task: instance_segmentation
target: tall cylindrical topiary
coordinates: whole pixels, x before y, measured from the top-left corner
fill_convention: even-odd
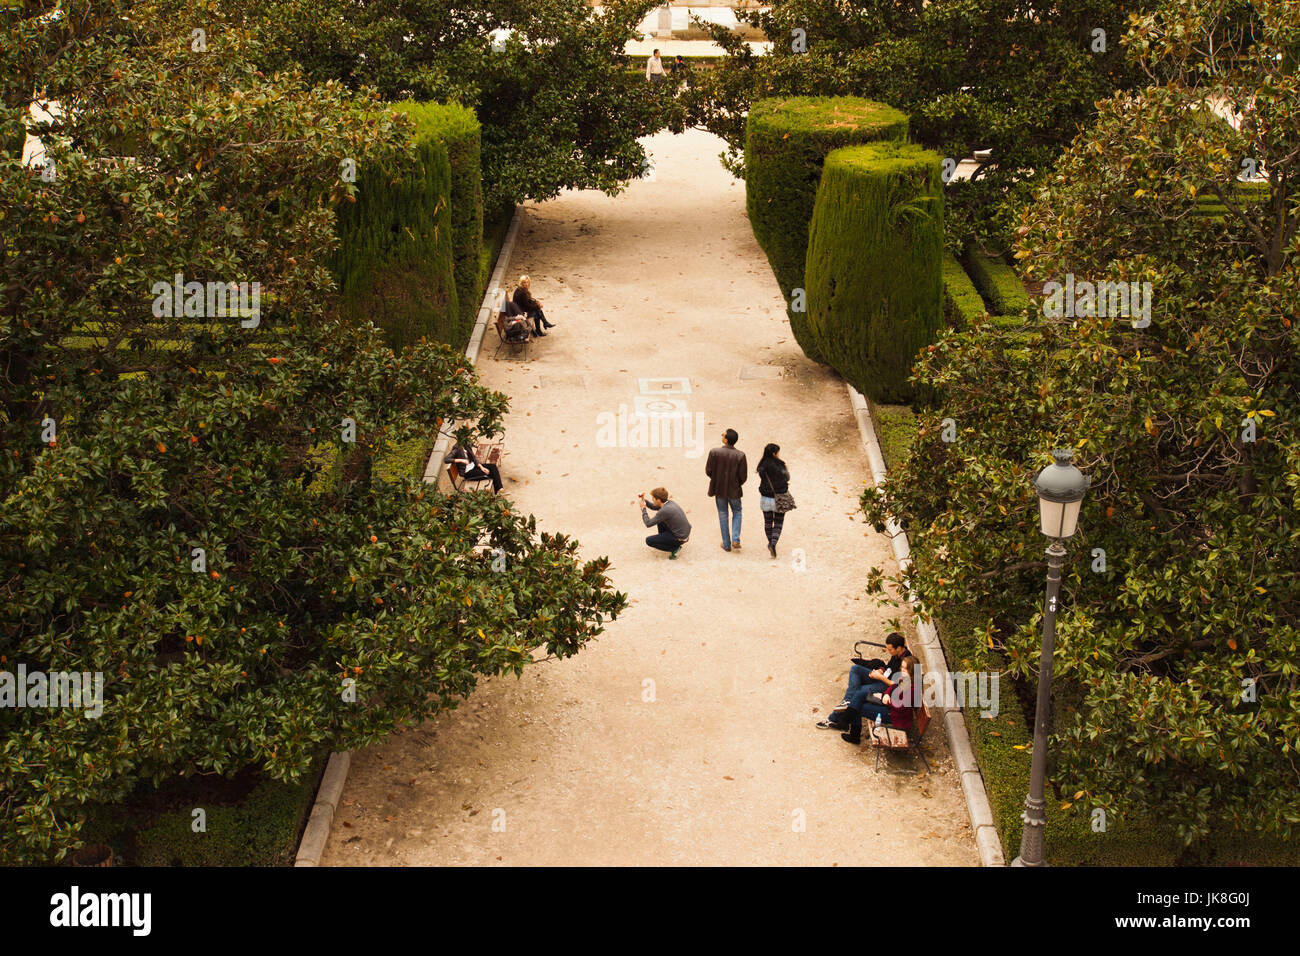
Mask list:
[[[356,166],[357,202],[340,204],[336,229],[341,243],[330,263],[340,291],[340,314],[358,321],[371,321],[384,330],[388,343],[397,350],[424,337],[462,347],[467,343],[469,329],[463,329],[455,280],[451,200],[451,171],[447,149],[432,118],[441,107],[437,104],[402,104],[401,110],[415,121],[409,151],[396,152],[388,161]]]
[[[407,101],[391,105],[413,116],[419,114],[422,129],[440,140],[447,150],[451,171],[451,219],[455,280],[460,309],[456,340],[468,340],[482,295],[479,278],[479,253],[482,245],[484,216],[481,163],[481,126],[473,110],[458,104],[416,103]]]
[[[917,353],[934,339],[941,325],[942,298],[943,230],[941,157],[912,143],[882,142],[835,150],[825,160],[810,227],[806,264],[809,334],[823,358],[857,389],[878,403],[907,403],[917,397],[908,378]]]
[[[794,339],[811,359],[824,361],[809,334],[804,300],[794,290],[805,289],[804,270],[810,222],[823,163],[828,153],[839,147],[878,140],[906,140],[909,118],[902,112],[885,105],[857,97],[790,97],[760,100],[752,105],[746,124],[745,165],[747,211],[757,241],[766,254],[785,299]]]

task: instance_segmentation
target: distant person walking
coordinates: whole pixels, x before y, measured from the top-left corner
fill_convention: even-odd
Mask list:
[[[534,322],[537,336],[545,336],[544,328],[553,328],[556,324],[547,320],[542,310],[542,303],[531,294],[529,275],[521,275],[512,298],[513,304]]]
[[[644,494],[637,495],[645,527],[659,526],[660,531],[645,538],[647,545],[658,550],[669,552],[669,560],[675,560],[683,545],[688,541],[691,531],[691,526],[682,509],[676,502],[670,501],[668,492],[661,486],[650,491],[652,500],[648,507],[656,512],[652,518],[648,513]]]
[[[710,479],[708,495],[714,497],[719,517],[723,551],[729,551],[741,549],[740,539],[742,516],[741,505],[742,487],[747,477],[747,461],[744,453],[734,447],[739,437],[735,429],[727,429],[723,434],[723,445],[710,451],[706,461],[706,474]],[[731,525],[728,529],[728,509],[731,514]]]
[[[665,70],[659,54],[659,50],[655,49],[652,55],[648,58],[646,66],[646,75],[647,81],[656,84],[662,83],[665,78]]]
[[[776,545],[781,535],[786,512],[794,507],[793,499],[789,492],[789,474],[787,466],[779,456],[780,446],[770,442],[765,447],[763,456],[756,469],[759,479],[760,507],[762,511],[769,553],[774,560],[777,556]]]

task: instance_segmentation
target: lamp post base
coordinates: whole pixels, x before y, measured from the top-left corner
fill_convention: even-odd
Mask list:
[[[1034,863],[1026,863],[1021,856],[1017,856],[1009,865],[1011,867],[1047,867],[1048,865],[1045,861]]]

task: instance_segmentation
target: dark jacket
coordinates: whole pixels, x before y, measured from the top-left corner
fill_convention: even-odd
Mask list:
[[[728,499],[738,499],[742,497],[742,487],[747,477],[747,461],[744,453],[727,444],[710,450],[706,462],[706,474],[710,479],[708,495],[712,497],[722,497]]]
[[[540,305],[537,300],[533,297],[529,291],[520,286],[516,288],[513,294],[513,303],[525,313],[540,310]]]
[[[475,473],[480,470],[486,473],[479,462],[473,450],[464,446],[456,445],[451,450],[444,458],[444,464],[449,464],[458,459],[467,459],[469,464],[462,473]]]
[[[691,531],[691,526],[684,513],[683,509],[674,501],[668,500],[659,509],[655,509],[655,513],[652,518],[645,508],[642,509],[643,522],[648,527],[658,525],[663,529],[673,534],[680,541],[684,542],[689,538]],[[654,505],[650,503],[646,507],[653,509]]]
[[[778,494],[788,493],[789,472],[785,464],[778,459],[767,459],[760,462],[756,469],[758,475],[760,479],[759,492],[761,496],[771,498]]]

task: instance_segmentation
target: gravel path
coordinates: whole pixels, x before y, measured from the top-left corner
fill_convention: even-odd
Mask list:
[[[485,383],[512,396],[503,467],[507,493],[545,529],[573,533],[588,556],[610,555],[615,585],[633,600],[628,612],[575,658],[485,682],[462,708],[357,754],[324,858],[324,865],[753,865],[975,865],[978,859],[955,772],[938,722],[927,735],[933,775],[895,772],[919,765],[903,755],[876,774],[872,754],[813,726],[843,689],[854,638],[882,639],[888,614],[862,592],[869,566],[893,563],[887,540],[862,522],[855,501],[870,473],[841,379],[804,358],[787,330],[780,292],[744,214],[744,189],[716,161],[722,141],[699,131],[648,139],[656,172],[615,199],[584,191],[527,207],[509,275],[527,272],[556,329],[533,347],[531,362],[493,359],[494,335],[478,366]],[[745,485],[743,551],[723,553],[702,455],[728,426],[736,429],[752,470],[768,440],[781,444],[799,509],[788,515],[776,562],[766,554],[755,476]],[[702,428],[698,448],[600,447],[598,427],[637,407],[638,399],[682,411]],[[695,530],[677,562],[646,548],[635,495],[661,484],[684,506]],[[682,394],[641,379],[684,379],[691,391]]]

